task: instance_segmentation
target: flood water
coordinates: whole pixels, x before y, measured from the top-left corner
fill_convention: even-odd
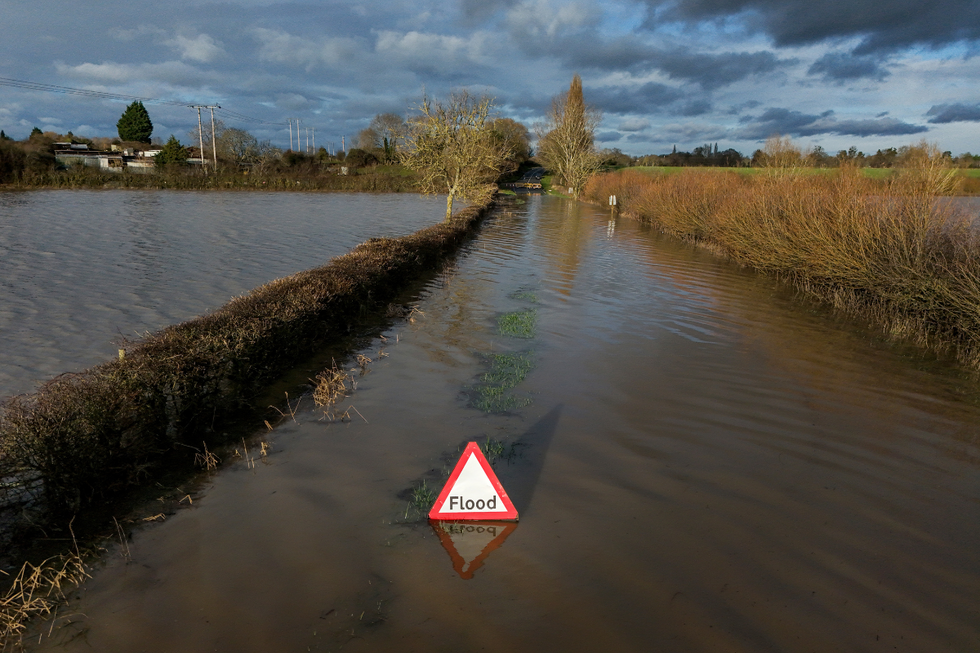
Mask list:
[[[501,208],[458,261],[424,289],[411,320],[397,321],[361,353],[371,358],[349,399],[331,410],[334,416],[353,406],[351,422],[332,421],[306,397],[293,418],[269,411],[273,432],[258,424],[249,448],[257,463],[222,452],[224,463],[189,505],[134,533],[126,551],[111,545],[104,561],[40,648],[69,651],[882,651],[970,651],[980,643],[980,414],[976,382],[954,368],[884,343],[873,333],[800,301],[784,287],[599,209],[544,196]],[[438,489],[467,441],[502,443],[494,469],[521,514],[518,524],[437,529],[410,508],[406,492],[425,479]],[[524,360],[527,377],[488,404],[491,363]],[[500,327],[515,312],[533,324],[523,337],[501,334]]]
[[[323,264],[371,236],[399,236],[440,220],[443,198],[399,195],[153,191],[41,191],[0,192],[0,398],[29,391],[39,382],[64,372],[83,370],[116,354],[120,338],[130,339],[217,308],[235,296],[274,279]]]

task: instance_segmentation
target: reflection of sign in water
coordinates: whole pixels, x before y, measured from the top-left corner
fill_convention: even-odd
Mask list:
[[[434,504],[428,516],[433,520],[518,520],[517,511],[476,442],[469,442],[456,466]]]
[[[475,571],[480,568],[491,552],[500,547],[509,535],[518,527],[515,522],[449,522],[441,521],[432,523],[432,525],[442,544],[449,554],[455,571],[464,579],[471,579]]]

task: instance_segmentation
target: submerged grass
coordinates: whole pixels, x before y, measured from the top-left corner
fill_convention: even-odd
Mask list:
[[[480,383],[476,386],[471,405],[484,412],[500,412],[525,407],[531,403],[529,398],[516,395],[510,392],[524,380],[534,366],[529,354],[515,353],[513,354],[491,354],[488,358],[489,370],[482,375]]]
[[[508,298],[522,301],[526,301],[532,303],[538,303],[538,297],[533,291],[521,289],[510,294]]]
[[[420,515],[426,515],[433,505],[436,499],[436,493],[427,485],[427,480],[423,479],[419,484],[413,487],[409,495],[409,502],[406,508],[405,517],[407,519],[411,511],[415,511]]]
[[[950,353],[967,366],[980,370],[980,234],[973,224],[973,217],[957,211],[942,197],[951,193],[957,178],[936,148],[922,147],[920,155],[901,171],[884,180],[869,179],[858,170],[844,167],[833,174],[811,175],[800,169],[770,169],[752,177],[694,170],[678,174],[653,176],[629,171],[595,177],[586,189],[586,198],[604,205],[609,195],[616,195],[621,212],[656,226],[664,232],[700,244],[743,265],[788,279],[803,291],[820,298],[841,309],[870,318],[892,336],[903,338],[942,354]]]
[[[529,339],[534,337],[536,328],[537,314],[534,309],[526,309],[528,310],[515,311],[501,315],[498,319],[498,332],[502,335],[520,338]]]

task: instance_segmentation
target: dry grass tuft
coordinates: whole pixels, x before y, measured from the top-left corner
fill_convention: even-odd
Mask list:
[[[204,449],[203,453],[200,452],[196,453],[194,458],[195,464],[208,471],[214,471],[220,464],[220,460],[214,453],[209,451],[206,443],[203,443]]]
[[[317,375],[314,383],[313,400],[318,407],[328,407],[347,395],[347,384],[349,380],[348,372],[339,368],[334,361],[332,367],[322,371]]]
[[[7,592],[0,600],[0,651],[15,650],[31,619],[55,614],[58,607],[66,602],[66,592],[89,577],[85,564],[77,552],[50,558],[37,565],[26,562],[15,576]]]

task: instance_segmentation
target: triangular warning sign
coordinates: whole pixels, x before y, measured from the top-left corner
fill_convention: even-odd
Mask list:
[[[518,527],[515,522],[453,523],[441,521],[432,525],[443,546],[449,554],[455,571],[464,579],[471,579],[477,569],[481,567],[490,553],[501,546],[506,538]]]
[[[476,442],[469,442],[428,516],[433,520],[518,520],[518,513]]]

